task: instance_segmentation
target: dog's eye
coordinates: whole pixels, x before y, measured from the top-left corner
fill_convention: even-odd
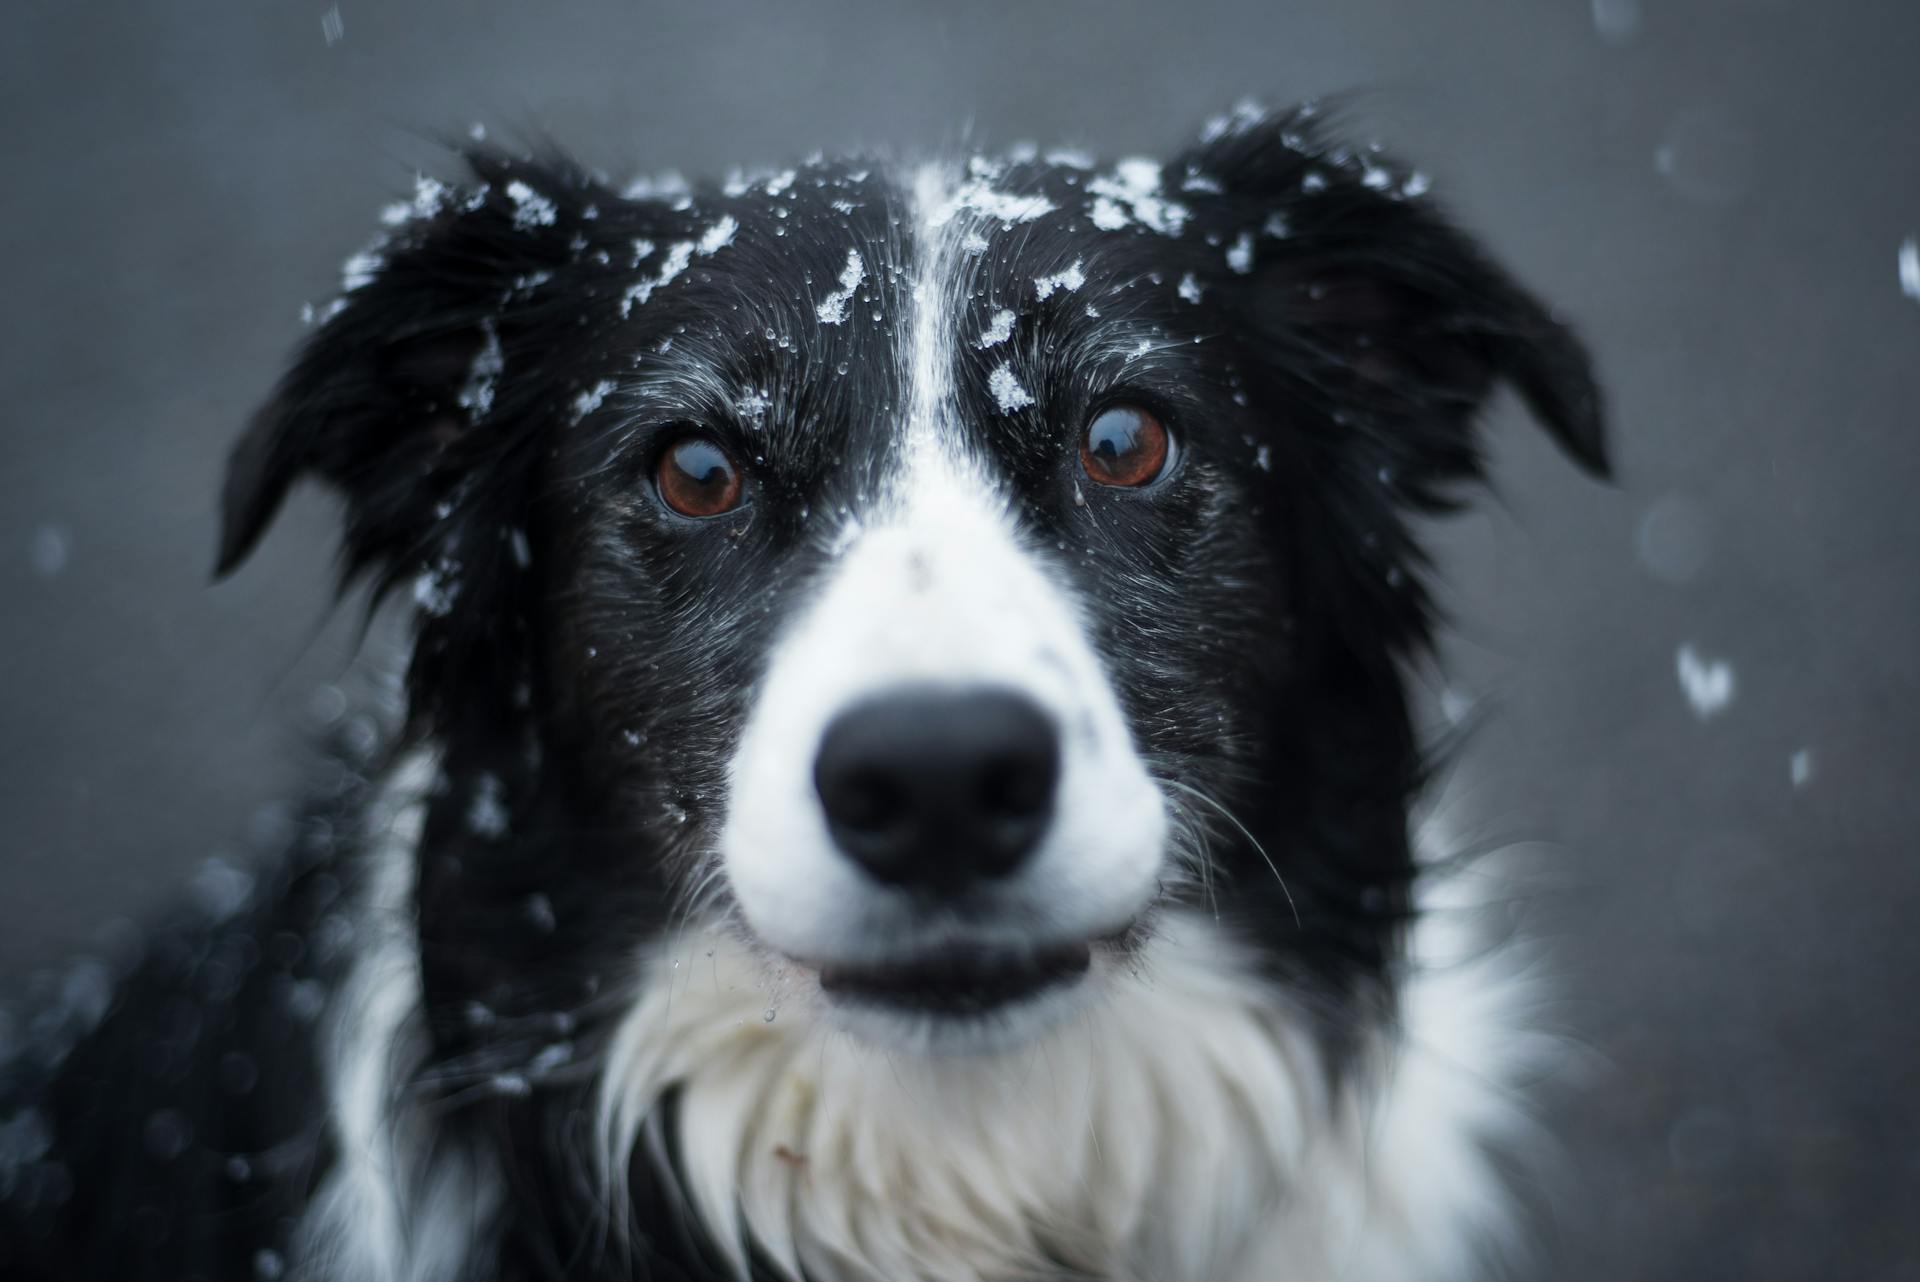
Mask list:
[[[1171,434],[1153,414],[1137,406],[1123,405],[1106,409],[1091,420],[1080,448],[1082,465],[1089,477],[1104,486],[1139,487],[1151,483],[1165,472],[1174,452]]]
[[[693,519],[721,515],[738,506],[743,490],[740,470],[729,453],[710,438],[699,435],[687,435],[674,440],[662,453],[656,466],[656,488],[663,502],[675,512]]]

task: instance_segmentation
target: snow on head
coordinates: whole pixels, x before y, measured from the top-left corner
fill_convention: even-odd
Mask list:
[[[414,193],[411,201],[401,201],[389,205],[381,212],[381,221],[390,226],[398,226],[417,219],[429,218],[438,213],[446,200],[448,190],[444,184],[428,176],[420,175],[415,178]]]
[[[606,397],[614,388],[612,380],[602,379],[576,396],[571,403],[571,413],[572,421],[577,422],[600,407]]]
[[[929,218],[930,226],[941,227],[962,212],[968,212],[1007,226],[1037,219],[1054,210],[1055,206],[1043,194],[1023,195],[998,191],[992,185],[992,178],[997,177],[997,168],[976,156],[970,164],[971,178],[957,189]]]
[[[820,323],[828,325],[838,325],[846,320],[849,307],[859,286],[865,278],[863,259],[857,251],[849,250],[844,268],[839,278],[840,289],[829,294],[818,303],[816,310]]]
[[[477,423],[490,412],[494,399],[497,381],[504,368],[504,357],[497,333],[491,320],[482,320],[483,344],[471,362],[467,379],[456,395],[457,403],[469,411],[470,420]]]
[[[342,264],[342,290],[349,293],[368,285],[385,265],[383,257],[377,252],[377,248],[369,248],[350,257]]]
[[[520,230],[528,230],[538,226],[551,226],[556,222],[557,210],[554,202],[523,181],[516,179],[508,183],[504,190],[505,194],[514,206],[513,225]]]
[[[1676,654],[1676,671],[1683,692],[1696,715],[1703,721],[1725,710],[1734,699],[1735,681],[1732,665],[1724,659],[1707,660],[1690,645],[1683,644]]]
[[[1086,278],[1083,271],[1081,260],[1076,260],[1067,269],[1050,276],[1035,279],[1036,296],[1043,301],[1056,292],[1060,290],[1074,291],[1084,285]]]
[[[1007,362],[1002,362],[989,376],[988,387],[1002,413],[1010,413],[1033,404],[1033,397],[1021,386]]]
[[[1235,106],[1230,115],[1219,116],[1207,121],[1201,135],[1202,142],[1212,142],[1226,136],[1243,134],[1264,122],[1267,116],[1266,109],[1254,100],[1244,99]]]
[[[1016,319],[1015,312],[1001,308],[994,313],[977,343],[978,347],[983,350],[997,345],[1005,341],[1011,336]]]
[[[699,254],[710,255],[732,243],[738,229],[737,221],[730,216],[723,215],[717,222],[704,233],[697,246]]]
[[[1178,235],[1190,213],[1185,206],[1161,196],[1161,168],[1156,162],[1142,158],[1131,158],[1118,163],[1112,173],[1098,176],[1089,181],[1086,188],[1095,199],[1088,210],[1095,227],[1104,230],[1118,230],[1133,221],[1163,235]]]
[[[668,248],[658,273],[629,287],[622,296],[620,315],[625,319],[636,305],[644,305],[655,291],[669,284],[685,271],[695,255],[709,256],[732,244],[738,229],[738,223],[733,217],[723,215],[695,241],[677,242]],[[635,262],[644,257],[639,251],[644,244],[648,255],[654,250],[651,242],[635,241]]]

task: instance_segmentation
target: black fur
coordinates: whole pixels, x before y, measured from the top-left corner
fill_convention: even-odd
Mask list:
[[[898,175],[875,163],[812,162],[781,183],[629,197],[570,163],[473,151],[470,179],[391,231],[374,272],[316,332],[233,453],[217,564],[222,575],[242,563],[293,483],[316,477],[344,496],[343,580],[416,595],[419,625],[393,754],[430,742],[444,754],[418,858],[417,919],[428,1052],[409,1090],[433,1105],[443,1145],[488,1154],[509,1188],[500,1219],[479,1229],[472,1278],[718,1278],[718,1258],[678,1199],[671,1166],[636,1158],[632,1259],[615,1248],[583,1160],[596,1058],[621,1012],[634,945],[668,927],[719,821],[727,761],[772,634],[827,563],[811,521],[864,504],[896,443],[906,380],[898,330],[913,287],[914,225]],[[1028,531],[1091,607],[1100,651],[1155,774],[1218,798],[1252,836],[1206,812],[1223,916],[1322,1019],[1329,1047],[1390,1014],[1393,972],[1413,874],[1405,814],[1423,773],[1400,671],[1428,646],[1433,616],[1409,519],[1450,507],[1482,470],[1474,416],[1495,384],[1510,383],[1565,450],[1592,472],[1606,471],[1599,398],[1579,343],[1376,154],[1337,149],[1306,112],[1233,120],[1164,167],[1166,195],[1189,212],[1179,235],[1091,225],[1084,169],[1019,157],[991,173],[996,191],[1048,197],[1054,212],[1001,229],[968,264],[956,334],[977,334],[999,306],[1023,310],[1020,338],[991,352],[954,344],[960,413],[1017,501]],[[0,1166],[0,1253],[12,1278],[271,1278],[329,1161],[310,1004],[289,985],[335,986],[351,951],[315,947],[353,881],[363,790],[356,784],[310,818],[306,837],[240,917],[167,931],[76,1045],[46,1021],[7,1074]],[[1076,480],[1077,436],[1089,413],[1120,396],[1159,412],[1182,443],[1179,469],[1149,493],[1103,492]],[[665,433],[692,422],[735,444],[754,496],[735,514],[695,526],[655,502],[647,476]],[[734,238],[631,307],[627,296],[726,216]],[[813,310],[853,249],[867,274],[845,324],[822,326]],[[986,377],[1007,358],[1036,404],[995,414]],[[1089,283],[1032,305],[1032,281],[1077,263]]]

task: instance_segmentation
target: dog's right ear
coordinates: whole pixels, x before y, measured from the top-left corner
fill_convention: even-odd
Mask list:
[[[249,555],[297,479],[311,475],[341,492],[346,502],[342,581],[370,571],[382,587],[432,556],[451,516],[530,445],[544,415],[531,390],[515,396],[513,374],[538,358],[542,304],[568,275],[595,268],[587,253],[601,208],[619,199],[570,164],[518,162],[492,151],[466,154],[475,182],[456,188],[421,179],[412,202],[391,207],[382,218],[393,230],[346,265],[345,288],[230,454],[215,577],[227,575]]]

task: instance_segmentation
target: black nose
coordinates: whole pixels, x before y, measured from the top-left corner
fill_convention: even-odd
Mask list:
[[[1032,853],[1049,823],[1059,771],[1059,743],[1053,722],[1032,700],[1008,690],[911,687],[861,702],[836,717],[827,728],[815,763],[815,780],[831,834],[843,851],[879,880],[893,885],[951,893],[977,881],[1009,875]]]

